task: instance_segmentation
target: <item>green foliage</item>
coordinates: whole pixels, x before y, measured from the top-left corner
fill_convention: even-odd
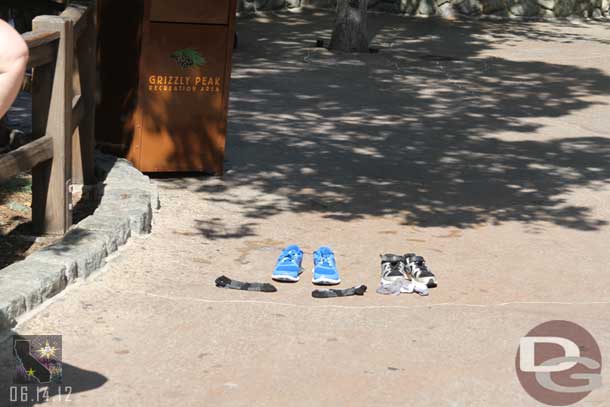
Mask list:
[[[31,182],[31,178],[27,175],[21,174],[17,176],[5,181],[0,184],[0,195],[7,193],[30,193],[32,185]]]
[[[171,58],[175,59],[178,64],[184,69],[194,67],[198,67],[203,66],[206,62],[205,58],[196,50],[191,48],[187,48],[185,49],[179,50],[171,54]]]

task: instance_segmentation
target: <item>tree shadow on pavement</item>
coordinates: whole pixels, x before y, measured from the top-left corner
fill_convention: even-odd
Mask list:
[[[585,109],[608,104],[610,91],[610,78],[599,69],[534,61],[511,60],[488,55],[497,46],[536,40],[548,42],[547,48],[558,42],[590,41],[579,29],[561,23],[531,26],[531,31],[519,23],[444,22],[372,15],[373,45],[382,49],[375,55],[334,54],[314,46],[316,38],[329,38],[332,19],[322,12],[309,12],[240,23],[240,50],[235,54],[227,150],[232,169],[221,182],[204,183],[199,189],[211,203],[239,205],[247,219],[264,219],[284,211],[319,214],[327,218],[347,221],[368,216],[400,215],[405,224],[424,227],[438,226],[473,227],[483,223],[522,222],[547,222],[576,230],[596,230],[608,222],[594,216],[588,204],[571,202],[567,196],[576,188],[597,189],[610,183],[610,138],[577,119],[566,118]],[[255,189],[259,195],[229,194],[240,187]],[[262,200],[261,195],[278,197]],[[182,188],[178,181],[172,187]]]

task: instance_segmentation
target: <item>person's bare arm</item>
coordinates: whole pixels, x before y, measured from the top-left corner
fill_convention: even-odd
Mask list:
[[[20,34],[4,21],[0,19],[0,117],[3,117],[10,107],[15,99],[21,87],[29,55],[28,47]]]

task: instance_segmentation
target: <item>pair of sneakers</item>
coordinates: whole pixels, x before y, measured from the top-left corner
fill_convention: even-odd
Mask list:
[[[399,279],[404,279],[411,280],[418,283],[424,284],[429,288],[433,288],[437,286],[437,280],[434,274],[428,268],[423,257],[413,253],[409,253],[402,256],[391,254],[381,255],[381,280],[382,284],[390,284]]]
[[[303,257],[303,251],[296,245],[290,245],[283,250],[279,257],[272,275],[272,279],[276,281],[287,282],[298,282],[303,269],[301,265]],[[340,283],[340,279],[335,260],[334,254],[329,247],[323,246],[314,252],[314,261],[312,283],[319,285],[335,285]]]

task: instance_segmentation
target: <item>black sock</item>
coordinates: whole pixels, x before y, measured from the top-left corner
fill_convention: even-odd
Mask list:
[[[271,284],[267,283],[254,283],[242,282],[235,280],[233,280],[223,275],[215,280],[216,287],[224,288],[249,291],[268,292],[275,292],[277,291],[276,287]]]
[[[330,298],[350,296],[358,295],[361,296],[366,292],[367,288],[365,285],[361,285],[346,289],[337,289],[315,290],[312,293],[312,297],[317,298]]]

